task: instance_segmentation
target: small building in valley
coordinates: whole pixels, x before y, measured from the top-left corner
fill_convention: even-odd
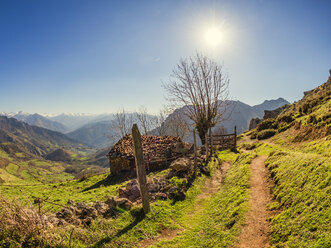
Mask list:
[[[179,137],[169,136],[151,136],[143,135],[142,138],[143,155],[146,168],[147,172],[153,171],[165,168],[170,165],[172,161],[188,153],[193,151],[193,145],[182,141]],[[132,135],[128,134],[118,141],[111,149],[107,156],[108,156],[110,165],[110,171],[112,175],[124,174],[130,176],[135,176],[135,161],[133,149],[133,144]]]

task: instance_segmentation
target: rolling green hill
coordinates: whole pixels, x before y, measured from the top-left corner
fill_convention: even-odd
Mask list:
[[[13,118],[8,118],[4,116],[0,116],[0,142],[2,149],[7,150],[9,153],[11,148],[12,149],[23,152],[27,154],[42,156],[53,150],[57,148],[64,148],[70,150],[80,149],[84,149],[84,146],[77,142],[67,137],[63,133],[56,132],[43,128],[35,126],[31,126],[26,123],[17,120]]]
[[[0,150],[0,172],[6,180],[1,186],[0,211],[0,225],[0,244],[7,247],[11,245],[30,247],[192,247],[238,247],[243,234],[256,200],[252,196],[254,185],[251,180],[256,173],[254,161],[260,159],[262,178],[266,177],[267,184],[259,191],[268,193],[270,200],[261,207],[269,214],[263,220],[268,224],[249,238],[254,240],[263,238],[266,246],[275,247],[303,247],[326,248],[331,246],[330,218],[331,168],[331,135],[330,130],[331,96],[331,77],[326,83],[305,94],[302,100],[289,105],[276,117],[263,120],[256,128],[239,136],[237,153],[229,151],[216,152],[208,163],[202,163],[202,167],[210,171],[210,176],[200,173],[189,183],[187,178],[171,174],[171,168],[148,174],[148,182],[152,184],[165,179],[168,187],[166,193],[185,188],[185,197],[180,200],[164,197],[154,199],[151,204],[151,212],[146,215],[142,214],[139,200],[129,208],[116,206],[109,218],[96,214],[96,208],[110,204],[114,196],[117,200],[121,192],[134,183],[130,179],[123,177],[116,177],[107,173],[73,180],[73,175],[67,176],[76,169],[60,162],[36,161],[21,152],[7,153],[4,149]],[[78,213],[91,214],[95,217],[88,217],[88,225],[71,223],[69,217]],[[89,162],[102,158],[103,151],[98,155],[83,158],[72,154],[72,160]],[[70,222],[59,222],[55,225],[48,220],[60,216]],[[55,181],[42,180],[37,178],[51,178],[55,175]],[[22,225],[32,225],[29,229],[21,229]],[[35,206],[30,206],[30,202],[36,202]],[[82,211],[78,206],[85,206]],[[14,218],[21,215],[25,218]],[[34,185],[26,185],[27,181]]]

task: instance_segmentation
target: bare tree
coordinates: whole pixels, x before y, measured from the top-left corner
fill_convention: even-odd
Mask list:
[[[216,125],[222,118],[226,110],[226,106],[228,97],[228,90],[229,80],[223,71],[222,66],[204,55],[197,53],[196,55],[187,59],[181,59],[178,65],[174,69],[171,75],[168,83],[164,83],[163,85],[169,95],[168,100],[178,106],[187,106],[185,109],[185,114],[195,123],[195,127],[203,145],[205,142],[205,136],[208,131],[208,129]]]
[[[144,135],[147,135],[149,131],[153,128],[153,116],[149,115],[146,107],[142,106],[141,106],[135,114],[137,119],[139,123],[139,125],[143,131]]]
[[[127,113],[124,109],[120,111],[119,111],[115,114],[114,118],[111,122],[111,127],[113,130],[117,139],[119,139],[123,137],[127,134],[131,132],[131,129],[134,121],[133,118],[133,114],[131,114]]]
[[[165,121],[167,116],[167,112],[165,109],[161,109],[158,114],[155,116],[154,117],[152,121],[153,121],[153,125],[155,128],[157,135],[164,136],[167,134],[167,127],[165,123]]]
[[[182,112],[178,111],[180,110],[175,110],[170,114],[165,123],[165,124],[167,127],[167,134],[176,136],[182,139],[186,138],[189,134],[192,127],[185,116],[183,116]]]

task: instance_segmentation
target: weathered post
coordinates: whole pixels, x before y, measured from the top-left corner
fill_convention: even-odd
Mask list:
[[[209,154],[208,149],[209,151],[208,138],[208,131],[205,135],[205,143],[206,157],[206,164],[208,162],[209,158]]]
[[[150,210],[150,206],[148,196],[147,184],[146,175],[146,171],[145,166],[143,160],[143,154],[141,137],[137,124],[134,124],[132,128],[133,143],[134,149],[135,162],[137,175],[140,191],[140,192],[142,198],[142,202],[144,213],[146,214],[151,211]]]
[[[212,157],[213,151],[213,147],[212,134],[211,127],[209,130],[209,135],[210,149],[210,153]]]
[[[234,140],[234,149],[236,150],[237,137],[237,133],[236,126],[234,126],[234,137],[235,135]]]
[[[195,129],[193,129],[194,146],[194,177],[196,176],[197,170],[197,151],[196,136]]]

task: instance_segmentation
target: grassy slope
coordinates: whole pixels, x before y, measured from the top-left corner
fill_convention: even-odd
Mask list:
[[[233,243],[240,229],[240,225],[242,224],[244,214],[247,210],[249,178],[250,173],[249,166],[252,156],[248,155],[242,155],[232,166],[229,170],[224,181],[219,190],[219,191],[205,199],[202,206],[202,211],[198,211],[194,216],[187,214],[182,218],[180,223],[186,230],[173,240],[167,240],[159,242],[155,247],[230,247]],[[224,153],[219,156],[223,157]]]
[[[301,152],[296,145],[295,147],[264,144],[258,147],[256,151],[261,154],[268,154],[269,158],[267,159],[266,164],[275,183],[272,192],[274,199],[274,203],[270,207],[276,213],[271,222],[272,226],[271,243],[274,247],[331,247],[330,225],[329,227],[331,214],[330,210],[331,180],[331,160],[328,154],[329,150],[325,150],[326,153],[321,153],[320,146],[324,146],[323,141],[303,144],[300,146],[303,150],[307,149],[309,152]],[[318,150],[318,154],[313,152]]]
[[[46,184],[65,181],[74,179],[74,173],[67,172],[69,168],[72,172],[87,173],[92,170],[95,172],[104,172],[107,170],[102,168],[93,166],[81,166],[69,165],[62,162],[54,162],[41,159],[43,158],[33,157],[25,157],[24,153],[19,153],[14,155],[10,155],[1,149],[0,150],[0,185],[4,184],[0,187],[4,187],[4,185],[23,185]]]
[[[275,183],[272,192],[274,199],[271,209],[275,210],[275,215],[271,221],[272,226],[271,243],[272,247],[331,247],[331,232],[330,225],[331,211],[330,207],[331,197],[331,93],[331,76],[327,82],[308,93],[302,100],[290,105],[275,119],[268,119],[259,124],[257,128],[247,133],[253,137],[261,138],[266,130],[273,130],[276,135],[262,143],[248,144],[241,144],[248,149],[253,149],[260,154],[269,155],[266,164]],[[243,140],[250,141],[245,136]]]
[[[208,198],[201,207],[201,211],[192,219],[191,214],[197,202],[197,196],[203,192],[210,178],[205,176],[198,177],[188,192],[185,200],[174,203],[170,200],[153,202],[151,207],[152,211],[143,219],[141,215],[140,207],[136,207],[130,211],[125,211],[115,219],[95,219],[89,228],[74,227],[74,232],[71,243],[73,247],[136,247],[141,240],[156,237],[165,229],[173,229],[186,230],[180,238],[183,243],[183,247],[196,245],[200,246],[219,247],[219,242],[228,246],[234,239],[239,229],[243,214],[246,209],[247,196],[248,174],[250,157],[243,157],[237,161],[229,171],[224,183],[216,194]],[[2,194],[13,197],[21,194],[23,200],[26,198],[43,197],[60,204],[64,204],[69,199],[90,202],[100,200],[105,200],[107,196],[117,195],[117,190],[122,184],[107,183],[103,180],[108,174],[88,178],[83,181],[72,181],[41,186],[8,187],[2,187]],[[69,235],[73,227],[67,226],[52,229],[53,237],[66,232],[67,236],[61,247],[68,246]],[[223,152],[218,155],[225,160],[235,160],[237,155],[227,152]],[[208,165],[213,174],[219,166],[217,162],[212,162]],[[178,247],[175,241],[159,246]],[[164,171],[149,176],[159,176],[164,175]],[[194,236],[200,233],[199,244]],[[199,231],[199,226],[202,226],[203,234]],[[49,242],[56,239],[49,238]],[[46,204],[45,209],[51,206]],[[214,242],[209,243],[212,237]],[[188,225],[193,225],[189,230]],[[20,188],[24,194],[20,193]]]

